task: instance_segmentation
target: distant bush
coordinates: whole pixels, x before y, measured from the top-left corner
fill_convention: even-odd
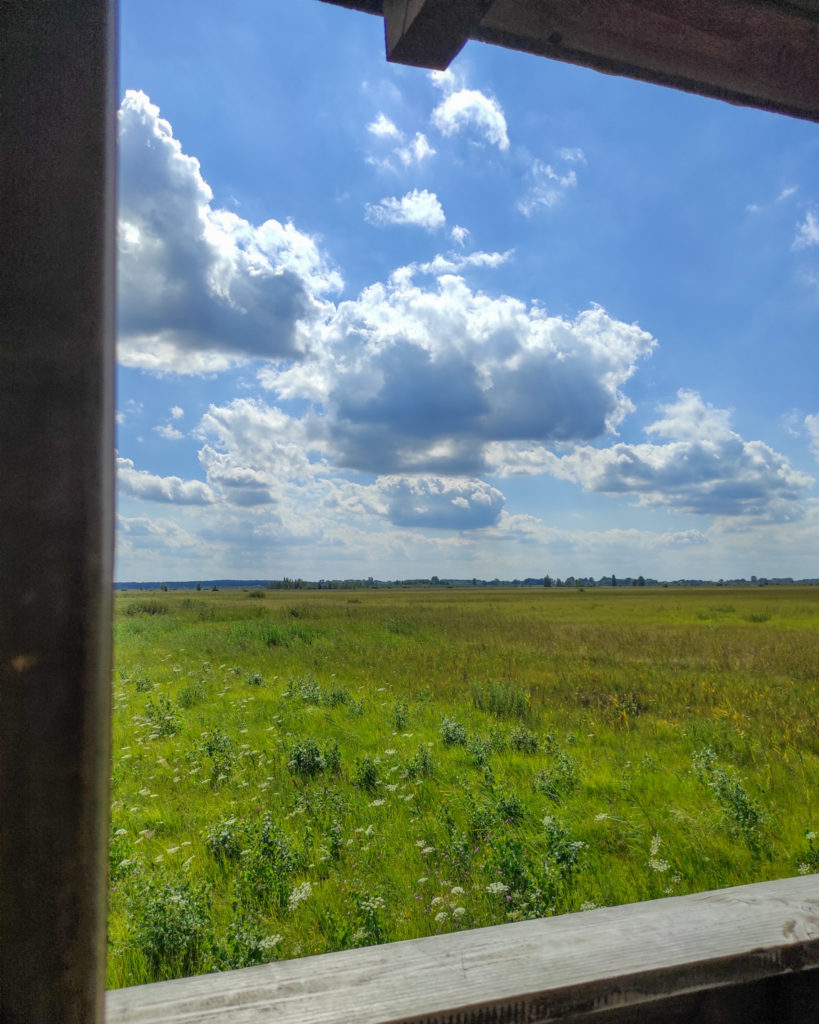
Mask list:
[[[442,741],[445,745],[465,745],[467,742],[467,734],[465,728],[452,717],[445,717],[441,723],[439,734]]]
[[[512,750],[527,754],[533,754],[537,752],[539,746],[539,742],[536,735],[523,728],[518,727],[512,730],[509,737],[509,744]]]
[[[340,751],[337,742],[321,749],[313,738],[306,738],[295,743],[291,748],[288,764],[289,769],[295,774],[311,777],[327,771],[335,773],[339,771],[341,759]]]
[[[558,748],[554,754],[552,762],[549,766],[537,772],[533,780],[532,785],[535,790],[542,793],[555,802],[560,802],[577,787],[579,780],[579,770],[576,760]]]
[[[142,615],[163,615],[168,614],[169,610],[168,604],[157,600],[146,600],[144,599],[131,602],[125,607],[125,614],[129,616]]]
[[[210,920],[210,895],[205,886],[193,884],[189,879],[158,881],[151,879],[135,890],[131,902],[131,926],[136,939],[135,947],[140,949],[148,962],[152,980],[168,979],[198,973],[204,969],[204,958],[209,942]]]

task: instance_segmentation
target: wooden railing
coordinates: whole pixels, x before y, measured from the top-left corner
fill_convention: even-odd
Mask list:
[[[487,1024],[491,1022],[737,1021],[745,1024],[819,1021],[819,874],[550,918],[490,927],[108,992],[108,1024],[384,1024],[398,1021],[443,1024]]]

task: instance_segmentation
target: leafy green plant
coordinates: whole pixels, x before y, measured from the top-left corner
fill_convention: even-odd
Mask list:
[[[161,980],[191,974],[206,969],[206,955],[210,943],[211,921],[211,898],[207,887],[184,878],[171,877],[157,880],[150,878],[134,887],[130,894],[132,933],[137,946],[147,962],[151,980]]]
[[[765,814],[760,804],[748,793],[736,772],[719,764],[713,748],[706,747],[694,754],[692,758],[693,769],[698,778],[712,793],[720,805],[733,834],[741,835],[751,850],[758,850],[762,840],[762,827],[765,820]]]
[[[579,782],[579,770],[577,761],[566,752],[558,748],[553,752],[551,764],[537,772],[532,782],[535,791],[542,793],[555,802],[560,802],[576,789]]]
[[[379,783],[378,768],[370,756],[365,756],[356,760],[353,776],[353,781],[356,785],[370,793],[374,793]]]
[[[145,714],[151,725],[152,733],[154,737],[174,736],[181,727],[181,719],[170,698],[161,695],[155,700],[149,697],[145,706]]]
[[[509,737],[509,744],[512,749],[525,754],[534,754],[537,752],[539,745],[538,737],[533,733],[521,727],[517,727],[512,730]]]
[[[457,745],[465,745],[467,742],[467,734],[465,729],[454,717],[444,717],[441,723],[439,733],[441,739],[444,744],[448,746]]]

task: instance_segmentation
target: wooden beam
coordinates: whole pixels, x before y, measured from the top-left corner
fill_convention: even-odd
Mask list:
[[[819,121],[819,2],[815,0],[497,0],[490,4],[452,0],[324,0],[374,14],[383,13],[387,23],[388,59],[442,69],[457,53],[467,37],[619,75],[631,77],[745,105]]]
[[[0,5],[3,112],[0,122],[3,200],[0,212],[0,355],[0,609],[0,1019],[6,1024],[89,1024],[101,1020],[105,979],[113,518],[113,413],[116,79],[114,0],[28,0]]]
[[[460,51],[485,13],[492,5],[493,0],[383,0],[383,12],[385,23],[387,61],[441,70],[445,69]]]
[[[484,1024],[489,1021],[608,1024],[742,1020],[743,1024],[797,1024],[815,1020],[819,1001],[819,874],[550,918],[497,926],[247,968],[231,972],[112,991],[107,994],[107,1024],[385,1024],[389,1022]]]
[[[654,82],[744,105],[752,106],[819,121],[819,5],[810,0],[787,4],[771,3],[766,0],[497,0],[471,34],[473,38],[604,71]]]

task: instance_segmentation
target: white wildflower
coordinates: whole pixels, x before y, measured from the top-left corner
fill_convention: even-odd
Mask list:
[[[436,913],[434,920],[438,923],[442,923],[447,919],[449,915],[448,915],[447,911],[440,911],[437,915]]]
[[[288,901],[288,908],[291,912],[296,910],[299,904],[306,900],[312,894],[312,885],[308,880],[293,888]]]
[[[450,893],[452,895],[460,895],[464,894],[464,889],[459,886],[455,886],[451,888]]]
[[[498,881],[497,882],[493,882],[486,886],[485,891],[493,895],[499,895],[508,891],[509,887],[502,882]]]
[[[465,908],[461,906],[457,906],[452,911],[452,916],[456,919],[460,919],[465,913]]]
[[[650,856],[648,861],[648,865],[654,872],[663,873],[669,870],[670,866],[669,862],[657,857],[662,840],[659,834],[655,834],[652,839],[650,849]]]

